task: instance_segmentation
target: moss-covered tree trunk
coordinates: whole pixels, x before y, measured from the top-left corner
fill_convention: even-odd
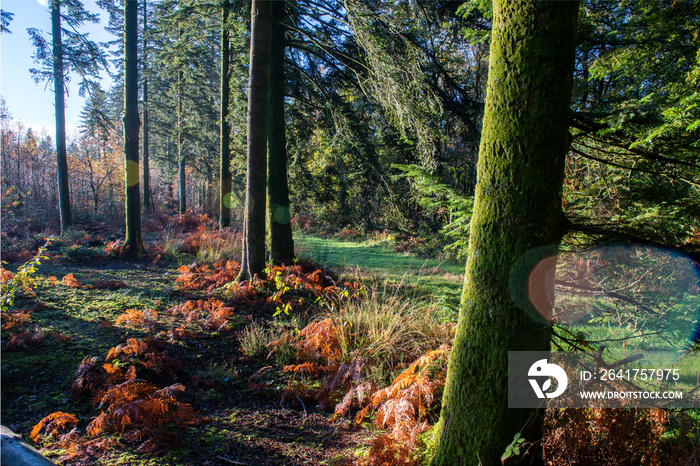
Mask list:
[[[267,176],[267,142],[269,95],[271,25],[272,21],[272,4],[275,0],[253,0],[251,8],[251,39],[249,65],[249,87],[247,121],[247,161],[246,190],[244,214],[244,227],[243,252],[239,280],[246,280],[257,274],[262,276],[265,265],[266,184]]]
[[[230,8],[230,4],[228,0],[222,0],[221,47],[222,56],[220,94],[221,99],[220,118],[220,178],[219,213],[219,224],[221,229],[230,225],[231,195],[230,152],[230,126],[228,121],[229,113],[230,87],[230,71],[229,67],[230,43],[230,32],[228,22]]]
[[[138,59],[137,52],[138,30],[138,1],[126,1],[124,12],[124,54],[125,58],[124,71],[124,115],[123,119],[124,135],[126,210],[126,234],[125,247],[132,255],[140,255],[143,250],[143,243],[141,227],[141,215],[139,174],[139,125],[140,127],[138,104]]]
[[[283,22],[285,18],[285,1],[278,0],[273,2],[273,19],[271,49],[268,144],[267,220],[267,248],[271,262],[276,264],[292,262],[294,255],[294,246],[290,221],[289,196],[287,174],[287,159],[284,112],[285,80],[284,68],[285,42],[285,28]]]
[[[72,216],[68,175],[66,142],[65,141],[65,108],[64,85],[63,51],[61,25],[60,0],[51,0],[52,38],[53,68],[55,107],[57,173],[60,222],[60,227],[62,232],[72,225]]]
[[[147,0],[143,0],[143,69],[143,90],[142,113],[142,155],[143,205],[144,213],[147,215],[151,213],[153,209],[150,185],[149,146],[149,123],[148,100],[148,77],[147,73],[148,61],[147,21]]]
[[[530,303],[512,297],[527,295],[525,282],[512,275],[513,266],[527,253],[534,264],[547,246],[556,248],[564,231],[561,197],[565,155],[568,147],[568,122],[575,44],[575,34],[578,3],[529,0],[494,0],[494,16],[486,104],[477,170],[478,177],[460,316],[449,364],[440,420],[436,430],[436,452],[432,463],[436,465],[495,465],[514,435],[530,423],[523,436],[530,441],[537,440],[537,426],[533,424],[532,411],[507,408],[507,351],[549,350],[550,332],[547,326],[532,319]]]

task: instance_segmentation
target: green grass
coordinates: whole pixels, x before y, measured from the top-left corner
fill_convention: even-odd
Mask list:
[[[452,290],[461,290],[464,269],[464,265],[440,260],[419,258],[413,255],[395,252],[380,244],[372,244],[368,242],[359,242],[320,238],[297,233],[295,237],[298,257],[307,257],[316,262],[338,270],[342,273],[360,272],[361,277],[373,279],[380,278],[389,282],[398,283],[402,282],[419,287],[423,286],[435,290],[445,287]]]

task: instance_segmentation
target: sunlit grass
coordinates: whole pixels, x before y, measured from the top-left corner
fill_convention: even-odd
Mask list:
[[[355,273],[359,270],[360,278],[373,280],[379,276],[390,282],[397,283],[401,282],[413,286],[420,286],[436,289],[443,287],[454,289],[461,289],[464,270],[463,264],[433,259],[426,259],[405,253],[397,253],[380,244],[373,244],[369,242],[358,242],[314,237],[301,234],[297,234],[295,240],[297,257],[308,257],[314,261],[335,269],[342,273]]]

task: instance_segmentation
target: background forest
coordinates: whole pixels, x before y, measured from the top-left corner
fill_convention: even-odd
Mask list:
[[[421,238],[416,246],[426,253],[457,257],[468,236],[469,207],[476,180],[476,163],[488,63],[490,3],[418,3],[289,3],[285,37],[285,118],[292,217],[295,223],[337,233],[347,229],[356,236],[383,230]],[[595,235],[620,235],[680,248],[693,242],[698,230],[697,135],[698,50],[694,2],[631,2],[585,2],[580,11],[573,104],[572,143],[567,163],[565,207],[572,229]],[[151,1],[139,6],[139,58],[141,133],[142,196],[145,219],[192,211],[217,219],[219,212],[221,81],[221,5],[202,2]],[[116,42],[81,51],[74,66],[88,93],[79,134],[69,134],[67,148],[71,199],[76,223],[123,219],[123,68],[119,4],[102,1]],[[4,232],[8,235],[16,221],[37,231],[58,226],[53,136],[29,130],[3,105],[2,124]],[[233,2],[225,27],[229,40],[229,112],[232,196],[224,202],[240,221],[245,188],[246,122],[250,4]],[[114,77],[113,88],[101,90],[94,79],[102,64]],[[49,44],[40,31],[33,31],[39,58]],[[36,70],[37,79],[45,78],[51,67]],[[87,55],[93,70],[80,68]]]
[[[63,108],[63,80],[77,80],[85,100],[78,132],[67,131],[57,115],[55,136],[29,128],[0,101],[0,148],[2,159],[3,350],[3,410],[15,430],[27,433],[63,464],[98,464],[100,451],[151,464],[201,464],[207,451],[214,464],[279,464],[287,459],[296,464],[413,464],[433,461],[435,431],[459,306],[461,280],[469,244],[495,12],[490,1],[285,0],[271,3],[264,105],[251,106],[256,87],[256,36],[250,1],[235,0],[97,0],[98,11],[88,11],[80,0],[53,1],[46,14],[52,16],[53,31],[27,30],[35,51],[34,80],[54,92],[57,108]],[[607,337],[592,327],[609,326],[613,315],[665,304],[659,322],[695,305],[698,287],[666,269],[666,257],[700,257],[700,3],[692,0],[584,0],[579,8],[565,173],[562,192],[563,219],[562,268],[571,274],[594,262],[615,268],[603,253],[591,252],[585,261],[574,253],[612,244],[644,246],[635,255],[668,280],[635,271],[636,288],[616,289],[618,304],[601,307],[585,327],[554,326],[552,346],[559,349],[592,350]],[[696,410],[594,410],[547,411],[544,434],[497,447],[504,463],[531,450],[543,451],[546,464],[699,464],[700,416]],[[266,270],[254,279],[248,213],[254,121],[265,113],[262,153],[267,156],[268,235],[291,235],[287,251],[268,246]],[[52,370],[35,376],[52,387],[40,408],[26,410],[18,387],[23,385],[24,348],[37,344],[56,349]],[[285,425],[298,430],[297,447],[279,447],[231,434],[237,426],[254,433],[262,416],[270,437],[285,440]],[[654,336],[669,329],[648,317],[624,335],[650,345],[668,345]],[[98,44],[80,30],[89,22],[102,24],[115,40]],[[303,423],[274,411],[277,403],[304,412]],[[15,34],[12,11],[2,11],[2,34]],[[690,294],[666,299],[661,291],[670,284]],[[59,324],[54,313],[67,308],[75,322]],[[306,421],[323,439],[320,447],[309,446],[319,437],[303,431]],[[291,233],[271,233],[274,223],[291,226]],[[98,77],[109,74],[112,87],[101,88]],[[191,351],[209,359],[204,369]],[[334,413],[332,428],[325,424],[328,410]]]

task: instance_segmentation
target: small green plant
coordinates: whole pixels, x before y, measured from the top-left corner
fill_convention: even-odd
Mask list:
[[[232,367],[226,363],[222,363],[210,362],[202,372],[203,378],[212,379],[217,382],[224,383],[235,382],[242,378],[238,368]]]
[[[41,259],[47,259],[44,252],[51,242],[49,238],[42,247],[40,247],[37,253],[33,258],[22,265],[15,274],[4,270],[1,271],[2,277],[0,281],[0,310],[3,316],[14,303],[19,293],[32,293],[32,290],[36,288],[39,277],[37,275],[37,269],[41,264]]]
[[[521,435],[518,431],[515,435],[512,442],[506,448],[500,459],[504,464],[510,457],[516,457],[520,455],[520,449],[525,446],[525,439],[521,437]]]

